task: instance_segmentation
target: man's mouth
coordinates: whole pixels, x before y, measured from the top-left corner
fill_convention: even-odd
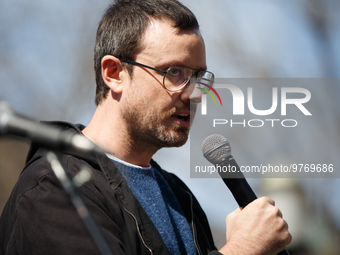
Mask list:
[[[182,113],[176,113],[171,116],[175,122],[176,123],[182,126],[189,127],[190,127],[190,112],[184,112]]]

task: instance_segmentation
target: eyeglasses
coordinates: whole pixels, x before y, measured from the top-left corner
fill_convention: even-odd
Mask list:
[[[135,65],[151,69],[164,74],[163,80],[163,84],[164,88],[171,92],[178,91],[185,87],[195,73],[196,78],[195,83],[201,88],[206,87],[206,90],[209,90],[209,86],[213,86],[214,80],[214,74],[208,71],[202,70],[192,69],[187,67],[179,66],[171,66],[165,71],[158,69],[124,58],[120,58],[121,61],[132,65]]]

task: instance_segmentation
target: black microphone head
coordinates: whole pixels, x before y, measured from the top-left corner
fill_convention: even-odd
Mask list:
[[[214,134],[205,138],[203,142],[202,143],[202,152],[205,158],[211,163],[215,165],[220,163],[225,160],[225,158],[231,155],[231,150],[230,145],[226,138],[223,136],[219,134]]]

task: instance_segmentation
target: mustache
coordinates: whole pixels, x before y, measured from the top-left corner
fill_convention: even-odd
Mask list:
[[[180,107],[176,107],[176,111],[188,111],[193,112],[195,113],[197,109],[198,104],[196,103],[184,103],[184,105]]]

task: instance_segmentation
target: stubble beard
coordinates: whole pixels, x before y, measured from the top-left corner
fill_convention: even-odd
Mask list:
[[[148,146],[158,149],[165,147],[179,147],[184,145],[188,139],[189,132],[190,128],[181,126],[173,122],[171,117],[172,113],[170,111],[165,113],[160,116],[154,112],[148,112],[140,113],[140,110],[127,107],[122,113],[125,120],[128,132],[133,142],[139,144],[143,146]]]

